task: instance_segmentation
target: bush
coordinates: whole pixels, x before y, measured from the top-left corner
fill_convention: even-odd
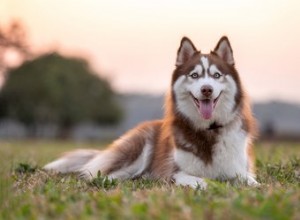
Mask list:
[[[91,70],[85,60],[77,58],[67,58],[55,53],[43,55],[31,61],[27,61],[17,68],[9,71],[7,75],[7,79],[0,93],[0,118],[6,117],[16,119],[28,125],[32,126],[50,123],[54,123],[64,128],[68,128],[77,123],[85,121],[94,121],[100,124],[113,124],[119,122],[122,116],[122,112],[115,99],[115,94],[107,80],[102,79]]]

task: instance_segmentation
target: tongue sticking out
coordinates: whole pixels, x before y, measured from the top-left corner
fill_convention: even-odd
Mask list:
[[[204,119],[210,119],[212,117],[213,109],[214,109],[213,104],[213,100],[202,100],[200,101],[199,102],[199,110],[201,114]]]

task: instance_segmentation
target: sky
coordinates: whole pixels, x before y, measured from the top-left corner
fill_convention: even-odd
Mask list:
[[[224,35],[228,36],[232,46],[236,65],[241,77],[242,81],[252,100],[257,101],[281,100],[300,103],[300,1],[296,0],[225,0],[192,0],[180,1],[176,0],[152,1],[130,0],[115,1],[89,0],[1,0],[0,7],[0,25],[4,26],[14,19],[22,22],[27,31],[29,41],[36,52],[45,52],[51,50],[56,50],[67,55],[81,56],[89,60],[92,67],[102,76],[110,80],[114,88],[120,92],[135,92],[157,94],[164,94],[169,88],[171,76],[175,66],[176,53],[183,35],[189,37],[193,42],[203,53],[207,53],[214,48],[220,38]]]

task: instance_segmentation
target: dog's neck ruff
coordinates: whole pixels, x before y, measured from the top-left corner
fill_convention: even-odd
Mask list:
[[[211,123],[213,124],[210,124],[209,128],[206,129],[208,130],[217,130],[221,128],[223,128],[223,126],[215,122]]]

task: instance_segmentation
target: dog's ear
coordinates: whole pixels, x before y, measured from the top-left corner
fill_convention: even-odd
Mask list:
[[[186,37],[183,37],[181,41],[180,47],[179,48],[177,52],[177,56],[176,65],[177,67],[183,64],[192,57],[197,50],[191,41],[191,40]]]
[[[225,36],[223,36],[219,41],[217,45],[214,50],[214,54],[215,53],[222,59],[227,63],[231,65],[235,65],[234,64],[233,52],[229,41],[227,37]]]

